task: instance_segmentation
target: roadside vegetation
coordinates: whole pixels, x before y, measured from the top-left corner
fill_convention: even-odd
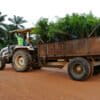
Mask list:
[[[94,31],[94,33],[97,37],[98,36],[100,35],[100,18],[96,17],[90,12],[89,14],[81,14],[73,13],[72,15],[68,15],[68,13],[65,17],[61,18],[58,18],[56,22],[49,22],[47,18],[41,18],[36,24],[36,29],[32,31],[35,31],[33,32],[37,34],[37,38],[39,38],[43,41],[46,42],[61,41],[67,40],[69,39],[84,38],[88,37],[91,32],[96,28],[94,27],[98,27],[97,30]]]
[[[58,17],[56,21],[49,21],[49,19],[47,18],[40,18],[37,22],[34,29],[33,29],[32,33],[36,35],[35,36],[34,43],[36,43],[40,41],[45,42],[43,43],[52,42],[57,41],[55,42],[63,41],[71,39],[84,38],[88,37],[89,35],[96,26],[98,26],[98,28],[95,32],[94,34],[97,36],[99,36],[100,34],[100,28],[99,26],[100,22],[100,18],[96,17],[90,12],[89,14],[81,14],[73,13],[72,15],[68,15],[68,14],[62,18],[60,18]],[[9,31],[17,29],[20,29],[25,28],[24,25],[24,23],[28,22],[23,18],[25,17],[15,16],[14,14],[13,18],[8,18],[6,14],[5,16],[4,14],[0,12],[0,48],[2,48],[6,46],[7,44],[8,46],[8,40],[7,42],[8,37],[7,37],[9,33]],[[11,36],[10,43],[12,43],[16,42],[16,40],[12,34]],[[9,24],[5,22],[7,21],[4,20],[8,20],[9,22]]]
[[[5,22],[7,21],[4,20],[7,20],[7,15],[3,15],[2,11],[1,13],[0,11],[0,49],[6,46],[7,44],[8,46],[8,38],[9,38],[7,34],[9,34],[9,31],[17,29],[21,28],[20,29],[25,27],[22,25],[28,21],[24,20],[24,18],[19,16],[15,16],[14,14],[13,18],[8,18],[9,24]],[[12,38],[9,39],[11,44],[15,42],[16,42],[16,40],[13,35],[9,36]]]

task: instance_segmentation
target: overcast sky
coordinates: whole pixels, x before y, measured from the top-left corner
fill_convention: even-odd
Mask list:
[[[22,16],[29,22],[26,25],[26,27],[32,27],[37,21],[40,17],[45,17],[50,19],[51,20],[55,20],[57,16],[60,17],[62,17],[67,14],[78,13],[90,13],[88,12],[92,11],[94,15],[100,17],[100,0],[0,0],[0,10],[3,14],[7,14],[10,18],[11,17],[14,15]]]

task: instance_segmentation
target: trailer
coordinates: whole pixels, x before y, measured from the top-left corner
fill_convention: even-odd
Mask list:
[[[68,63],[68,73],[71,78],[75,80],[85,80],[90,77],[93,73],[94,66],[98,65],[100,64],[99,60],[100,62],[100,38],[98,37],[91,37],[93,38],[88,38],[75,40],[71,40],[63,42],[57,43],[52,43],[42,44],[38,45],[38,56],[41,64],[42,61],[42,65],[45,61],[45,63],[53,61],[60,61],[60,60],[65,62]]]

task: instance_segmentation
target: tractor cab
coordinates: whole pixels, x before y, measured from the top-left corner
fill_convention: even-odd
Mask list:
[[[14,34],[14,35],[17,39],[17,45],[23,46],[27,46],[31,44],[31,37],[30,39],[32,28],[28,29],[19,29],[11,31],[10,30],[10,34]],[[21,44],[21,42],[22,42],[22,43]]]
[[[17,43],[14,48],[14,50],[20,48],[21,50],[21,48],[25,49],[25,48],[29,50],[33,50],[33,47],[31,38],[31,34],[32,28],[28,29],[21,29],[10,31],[10,34],[14,34],[16,38],[17,42]]]
[[[34,52],[35,49],[34,48],[32,44],[31,40],[30,36],[31,38],[31,34],[32,28],[28,29],[20,29],[14,30],[9,32],[8,37],[9,37],[8,40],[8,46],[4,48],[3,47],[0,51],[0,70],[4,69],[5,65],[5,64],[10,63],[12,63],[12,59],[15,52],[21,50],[29,52]],[[16,44],[12,43],[10,43],[10,39],[13,39],[9,36],[12,36],[13,35],[16,37],[14,39],[18,40],[17,41],[17,43]]]

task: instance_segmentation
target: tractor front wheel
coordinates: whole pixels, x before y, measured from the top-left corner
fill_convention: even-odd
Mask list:
[[[5,67],[5,63],[4,59],[1,59],[0,57],[0,70],[3,70]]]

